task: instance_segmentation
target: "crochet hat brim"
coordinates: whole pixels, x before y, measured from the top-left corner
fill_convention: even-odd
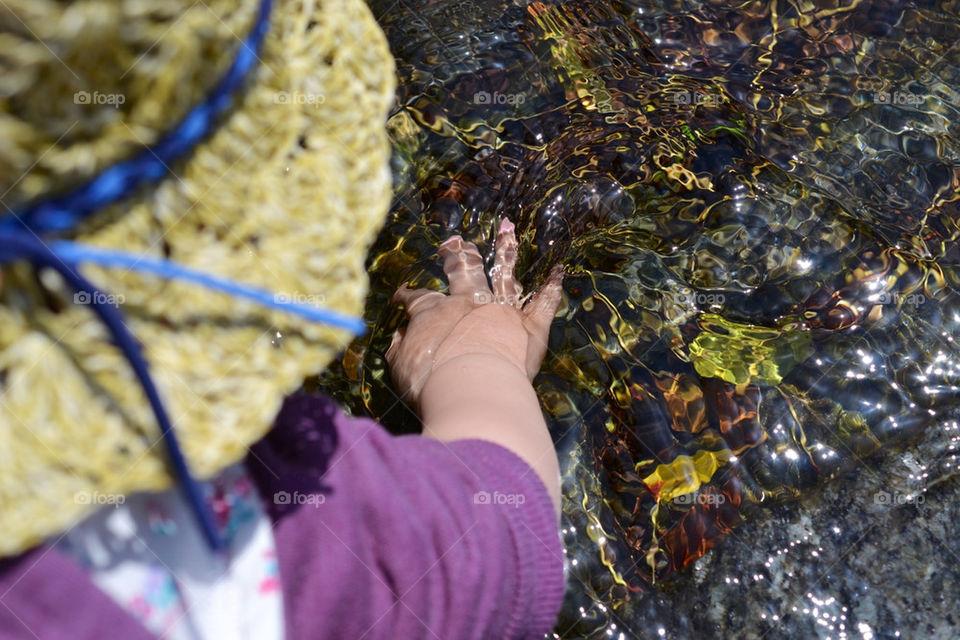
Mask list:
[[[386,213],[390,199],[389,146],[383,125],[394,91],[394,65],[384,37],[362,0],[275,1],[260,59],[229,112],[185,160],[169,168],[172,175],[97,214],[69,238],[83,243],[172,260],[196,270],[233,279],[303,303],[359,316],[367,288],[365,254]],[[4,267],[0,306],[0,507],[0,557],[15,554],[73,525],[98,506],[99,497],[169,487],[172,479],[155,418],[129,366],[94,313],[54,274],[19,262]],[[352,336],[346,331],[312,323],[281,311],[271,311],[189,283],[170,281],[128,270],[88,266],[82,272],[122,308],[128,328],[139,340],[192,472],[203,478],[240,459],[271,425],[285,394],[299,388],[305,377],[320,371]]]

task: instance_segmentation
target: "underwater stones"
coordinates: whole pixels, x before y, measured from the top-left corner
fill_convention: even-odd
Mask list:
[[[718,588],[719,576],[695,573],[730,547],[752,568],[755,535],[769,535],[769,509],[800,500],[790,513],[833,508],[829,492],[880,454],[938,429],[957,401],[960,332],[956,141],[960,56],[951,45],[960,36],[953,4],[859,3],[839,12],[825,7],[777,3],[556,1],[506,7],[499,3],[374,3],[407,78],[396,113],[422,124],[397,140],[413,169],[395,184],[396,200],[391,222],[372,251],[375,259],[402,252],[406,270],[375,269],[368,313],[374,324],[368,353],[385,346],[397,318],[379,308],[402,281],[429,282],[435,244],[456,231],[489,246],[495,221],[505,215],[518,226],[520,278],[534,287],[556,262],[566,265],[565,299],[551,333],[550,352],[535,383],[556,440],[564,475],[564,527],[574,586],[557,631],[587,637],[627,629],[638,637],[660,637],[644,617],[649,614],[672,630],[748,629],[761,611],[772,621],[762,602],[731,610],[746,582]],[[643,482],[659,466],[699,455],[732,456],[705,480],[683,466],[684,493],[666,497]],[[324,381],[355,408],[384,417],[362,394],[390,396],[374,360],[362,382],[347,386],[333,374]],[[513,103],[476,105],[468,90],[518,94]],[[426,62],[417,42],[449,55]],[[710,613],[700,608],[698,589],[709,592]],[[897,103],[896,91],[923,98]]]

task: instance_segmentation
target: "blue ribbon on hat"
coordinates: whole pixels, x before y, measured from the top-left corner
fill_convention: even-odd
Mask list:
[[[241,43],[235,58],[224,76],[205,101],[192,109],[180,123],[157,143],[128,160],[111,166],[86,183],[65,194],[38,202],[0,218],[0,264],[26,259],[37,268],[50,268],[59,273],[75,292],[87,300],[131,366],[150,403],[174,471],[207,541],[213,550],[223,550],[226,546],[200,485],[190,472],[138,342],[126,326],[123,315],[107,296],[77,271],[77,264],[86,263],[146,272],[167,279],[184,280],[254,302],[359,334],[366,330],[362,319],[325,309],[289,302],[269,292],[224,278],[193,270],[168,260],[152,258],[65,241],[45,241],[43,235],[72,231],[92,213],[129,196],[137,189],[166,177],[170,165],[190,153],[215,127],[220,116],[232,105],[234,97],[257,60],[269,23],[273,0],[262,0],[251,31]]]
[[[248,73],[254,66],[268,27],[273,0],[263,0],[250,33],[241,43],[232,64],[205,101],[193,108],[178,125],[153,146],[145,149],[131,159],[111,166],[86,183],[63,195],[41,201],[0,219],[0,229],[30,229],[37,235],[70,231],[78,226],[90,214],[130,195],[140,186],[157,181],[166,176],[172,163],[185,156],[213,129],[219,116],[232,105],[234,95],[241,88]]]

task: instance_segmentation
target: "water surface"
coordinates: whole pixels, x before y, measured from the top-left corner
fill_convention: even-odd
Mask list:
[[[536,287],[558,261],[569,273],[545,364],[536,381],[564,472],[564,528],[572,585],[556,633],[563,637],[683,637],[718,631],[750,637],[890,637],[916,629],[925,614],[889,595],[905,588],[893,580],[880,604],[864,608],[864,584],[884,595],[868,564],[888,562],[891,579],[924,583],[923,570],[960,563],[949,525],[957,464],[960,314],[957,236],[960,232],[960,31],[957,2],[558,2],[373,0],[372,8],[397,57],[400,86],[389,126],[394,148],[395,198],[388,221],[370,255],[369,335],[355,342],[320,384],[356,412],[372,415],[397,432],[418,430],[415,417],[392,392],[382,355],[403,315],[387,302],[400,283],[443,287],[434,248],[448,236],[459,232],[489,253],[498,217],[515,221],[522,248],[517,272],[525,286]],[[874,553],[878,524],[916,551],[910,559]],[[954,593],[940,607],[956,606],[956,577],[938,587]],[[952,632],[943,615],[926,635]]]

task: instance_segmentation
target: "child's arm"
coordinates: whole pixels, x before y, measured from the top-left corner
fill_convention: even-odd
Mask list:
[[[530,380],[538,371],[545,353],[549,328],[561,296],[562,270],[556,268],[543,288],[523,306],[522,289],[513,277],[517,245],[512,224],[504,219],[497,238],[495,264],[491,272],[492,288],[488,285],[481,258],[475,246],[456,236],[446,241],[439,249],[450,284],[450,296],[427,290],[400,289],[394,298],[404,303],[411,318],[408,327],[397,332],[387,355],[393,377],[406,399],[416,404],[424,424],[423,435],[443,441],[477,438],[492,441],[512,451],[529,464],[541,478],[559,515],[560,482],[557,456]]]

